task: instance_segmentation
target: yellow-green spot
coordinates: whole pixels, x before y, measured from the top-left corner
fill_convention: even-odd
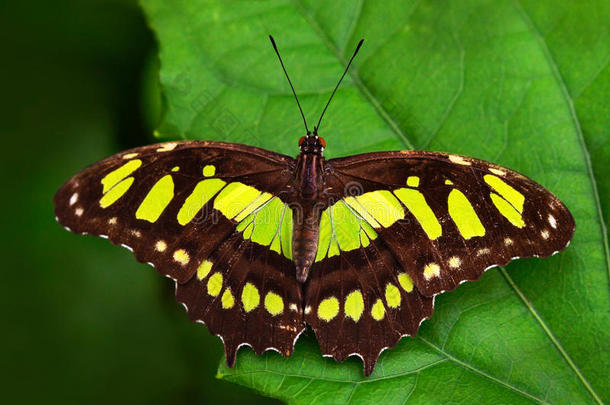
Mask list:
[[[177,172],[181,169],[177,166],[174,167],[170,170],[173,172]]]
[[[340,251],[348,251],[357,249],[362,246],[367,247],[370,243],[370,239],[377,239],[377,234],[369,223],[350,204],[347,199],[338,202],[324,211],[321,216],[318,248],[315,261],[319,261],[327,257],[331,257],[340,253]],[[349,197],[352,204],[362,207],[353,197]],[[377,223],[374,219],[373,222]]]
[[[280,233],[280,237],[282,252],[284,256],[290,260],[293,258],[292,253],[292,245],[293,223],[293,212],[289,207],[285,205]]]
[[[243,231],[243,238],[246,239],[250,239],[253,232],[254,226],[254,225],[251,221],[251,223],[247,225],[247,226]]]
[[[503,181],[503,180],[496,176],[488,174],[484,176],[484,181],[488,184],[494,189],[520,213],[524,212],[523,211],[523,207],[525,198],[521,193]]]
[[[394,193],[403,203],[415,217],[429,238],[432,240],[436,239],[441,236],[442,232],[441,226],[433,211],[427,203],[423,195],[420,191],[406,188],[402,188],[394,191]]]
[[[440,268],[438,264],[434,263],[429,263],[431,264],[427,264],[424,268],[424,272],[423,274],[425,279],[428,280],[433,277],[438,277],[440,274]]]
[[[388,306],[392,308],[396,308],[400,306],[401,301],[401,297],[399,289],[393,284],[389,282],[386,286],[385,293],[386,303],[387,301]]]
[[[230,288],[227,288],[224,292],[221,298],[221,304],[223,309],[229,309],[233,307],[235,302],[233,294],[231,292]]]
[[[206,177],[210,177],[215,175],[216,169],[214,165],[205,165],[203,169],[203,175]]]
[[[134,182],[134,177],[128,177],[120,182],[115,186],[111,189],[100,199],[99,204],[102,208],[106,208],[113,204],[125,194]]]
[[[279,254],[281,254],[281,245],[279,237],[275,236],[270,246],[270,250],[274,251]]]
[[[457,226],[460,233],[466,240],[476,236],[485,236],[485,229],[473,207],[465,195],[460,191],[456,189],[453,189],[448,196],[448,210],[449,214]]]
[[[125,164],[104,176],[101,181],[103,188],[102,192],[105,194],[107,192],[115,185],[128,176],[136,170],[142,165],[142,161],[138,159],[134,159],[127,162]]]
[[[185,200],[177,215],[178,224],[184,225],[188,224],[208,201],[227,183],[219,179],[208,179],[199,182],[195,187],[191,193]]]
[[[398,281],[400,285],[405,291],[409,293],[413,290],[413,282],[411,278],[407,273],[403,272],[398,275]]]
[[[283,255],[289,259],[292,259],[292,210],[277,197],[268,200],[273,196],[263,193],[259,198],[254,200],[250,206],[245,209],[248,211],[253,211],[238,223],[236,230],[243,233],[244,239],[249,239],[258,244],[265,246],[270,246],[271,250]],[[234,220],[244,217],[242,212]]]
[[[374,227],[388,227],[398,220],[404,219],[404,211],[400,203],[390,191],[386,190],[379,190],[366,193],[355,198],[357,204],[349,204],[354,201],[346,198],[346,202],[364,218],[368,222]]]
[[[376,239],[378,235],[374,228],[366,222],[363,222],[361,223],[362,231],[372,240]]]
[[[252,284],[248,282],[244,287],[242,291],[241,298],[242,303],[245,311],[250,312],[258,306],[260,302],[260,297],[258,289]]]
[[[346,315],[352,319],[357,322],[360,318],[364,310],[364,303],[362,294],[359,290],[355,290],[346,297],[344,310]]]
[[[128,153],[130,154],[126,154],[121,157],[124,159],[131,159],[139,155],[137,154],[139,153]]]
[[[318,248],[315,260],[316,262],[321,260],[325,258],[327,253],[329,249],[332,236],[332,229],[331,227],[329,210],[327,209],[322,212],[320,223],[319,239],[318,244]]]
[[[278,198],[274,198],[262,208],[254,214],[254,229],[251,237],[252,241],[264,246],[269,246],[280,228],[282,218],[285,208],[285,204]],[[286,212],[286,216],[290,213]]]
[[[362,231],[360,231],[360,242],[362,247],[366,247],[370,244],[370,240],[367,235],[366,232]]]
[[[329,297],[321,301],[318,307],[317,314],[319,318],[327,322],[331,320],[336,317],[339,311],[339,302],[337,298],[333,297]]]
[[[407,179],[407,186],[416,188],[417,187],[419,186],[420,178],[416,176],[409,176]]]
[[[166,175],[159,180],[151,189],[138,208],[136,212],[136,218],[139,219],[146,220],[152,223],[156,222],[159,217],[170,202],[174,195],[174,183],[171,175]]]
[[[218,296],[222,288],[223,278],[222,274],[217,272],[217,273],[212,274],[208,280],[207,285],[207,291],[209,295],[214,297]]]
[[[266,192],[261,194],[256,198],[244,209],[233,219],[236,221],[241,221],[265,203],[272,198],[272,194]]]
[[[284,308],[284,303],[282,297],[272,292],[268,292],[265,297],[264,304],[266,310],[273,316],[279,315],[283,312]]]
[[[346,204],[347,204],[363,218],[367,223],[376,228],[380,228],[381,226],[375,219],[355,197],[345,197],[344,200]]]
[[[197,277],[199,280],[203,280],[210,272],[212,268],[213,264],[211,261],[205,260],[199,265],[199,266],[197,270]]]
[[[381,299],[377,299],[377,300],[371,309],[371,316],[377,321],[379,321],[383,319],[385,314],[385,308]]]
[[[447,185],[452,185],[454,184],[451,180],[447,179],[445,181],[446,186]]]
[[[327,257],[329,257],[329,258],[340,254],[340,248],[336,240],[337,239],[332,238],[330,244]]]
[[[492,201],[500,213],[507,219],[515,226],[519,228],[524,228],[525,224],[521,215],[515,208],[515,207],[505,200],[505,199],[494,193],[489,193]]]
[[[255,188],[239,182],[232,182],[225,187],[214,200],[214,208],[220,211],[227,218],[232,219],[240,213],[245,208],[255,200],[260,194],[262,193]]]
[[[360,223],[365,221],[363,221],[351,211],[343,201],[339,201],[328,209],[331,209],[330,216],[334,230],[334,235],[337,240],[338,244],[342,251],[348,251],[356,249],[361,246],[359,237],[360,227]]]

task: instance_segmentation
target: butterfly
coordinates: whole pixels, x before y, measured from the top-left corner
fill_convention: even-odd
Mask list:
[[[56,219],[71,232],[101,236],[133,251],[138,261],[152,264],[159,273],[176,281],[176,299],[184,305],[191,321],[203,323],[224,342],[227,365],[234,366],[238,349],[243,345],[251,346],[257,355],[272,349],[288,357],[307,324],[314,330],[323,354],[340,362],[355,354],[363,359],[364,375],[370,375],[382,350],[395,346],[403,336],[414,336],[422,321],[432,316],[434,297],[469,280],[477,280],[486,270],[520,257],[547,257],[566,248],[574,232],[574,220],[565,205],[549,191],[515,171],[481,160],[442,152],[406,151],[377,152],[326,160],[322,154],[327,143],[317,134],[330,98],[316,126],[310,131],[274,40],[270,38],[305,121],[306,135],[298,140],[299,155],[295,158],[251,146],[211,141],[169,142],[126,150],[91,165],[64,183],[54,197]],[[335,92],[362,44],[361,40],[336,88]]]

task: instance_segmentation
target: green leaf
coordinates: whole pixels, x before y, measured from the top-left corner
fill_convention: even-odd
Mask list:
[[[553,2],[549,0],[437,2],[432,0],[371,2],[353,1],[205,1],[145,0],[143,6],[160,42],[161,80],[167,103],[165,119],[158,131],[163,138],[216,139],[250,144],[293,155],[297,153],[297,140],[304,132],[295,102],[266,35],[273,33],[312,127],[360,37],[367,39],[352,69],[327,112],[320,132],[328,141],[327,156],[334,157],[369,151],[410,148],[448,151],[493,161],[522,172],[556,193],[572,211],[578,227],[569,249],[553,258],[522,260],[487,272],[481,280],[437,297],[435,312],[415,338],[404,338],[396,348],[383,352],[373,376],[364,378],[359,359],[351,358],[342,365],[321,357],[311,332],[299,340],[295,354],[288,360],[273,352],[260,357],[243,348],[234,370],[220,364],[218,376],[292,403],[413,402],[523,403],[528,402],[599,403],[610,400],[608,345],[610,334],[608,274],[609,258],[603,212],[609,213],[608,146],[610,73],[609,4],[605,0]]]

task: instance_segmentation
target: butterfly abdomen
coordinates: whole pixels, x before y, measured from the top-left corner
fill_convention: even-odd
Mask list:
[[[315,259],[317,252],[319,236],[320,220],[320,211],[316,209],[314,204],[308,204],[300,207],[293,210],[293,260],[295,264],[297,280],[302,284],[306,281],[309,271]]]
[[[313,153],[301,153],[297,159],[297,167],[295,181],[298,191],[298,202],[293,209],[293,260],[295,264],[297,280],[301,283],[305,283],[310,268],[313,264],[317,253],[321,212],[318,199],[321,194],[324,182],[321,175],[323,171],[322,167],[323,159],[321,152]]]

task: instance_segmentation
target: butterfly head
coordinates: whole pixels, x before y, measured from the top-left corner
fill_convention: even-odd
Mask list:
[[[316,131],[313,133],[308,133],[308,135],[300,138],[298,143],[301,153],[312,154],[321,154],[325,148],[326,144],[325,140],[317,135]]]

